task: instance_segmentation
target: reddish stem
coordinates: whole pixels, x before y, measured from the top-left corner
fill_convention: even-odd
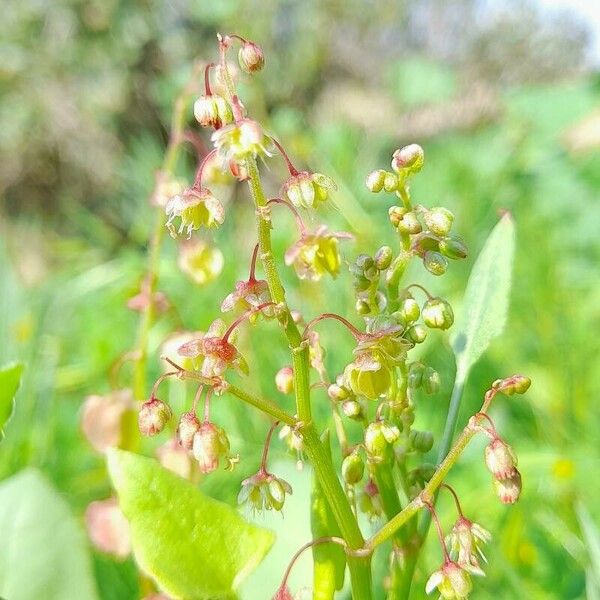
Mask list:
[[[425,502],[425,506],[428,508],[435,523],[440,543],[443,553],[445,563],[451,562],[446,546],[443,531],[437,514],[432,504]]]
[[[247,40],[240,36],[236,34],[229,34],[225,37],[228,37],[232,39],[236,39],[242,43],[245,44],[247,43]]]
[[[235,122],[238,123],[244,119],[243,111],[238,96],[234,94],[231,101],[232,109],[233,114]]]
[[[247,282],[252,283],[256,282],[256,278],[255,276],[257,257],[259,248],[259,244],[256,244],[254,248],[252,256],[249,277]]]
[[[495,437],[499,437],[493,421],[489,415],[484,412],[483,412],[476,413],[475,417],[481,417],[485,418],[490,425],[491,429],[490,433]]]
[[[192,144],[194,147],[197,153],[199,161],[207,154],[207,150],[205,145],[201,137],[194,132],[189,130],[185,130],[182,135],[182,139]]]
[[[312,319],[306,326],[303,335],[304,339],[310,329],[319,322],[325,319],[335,319],[344,324],[358,342],[365,339],[369,335],[360,331],[351,323],[343,317],[334,313],[324,313]]]
[[[405,288],[407,292],[410,288],[417,288],[424,292],[430,301],[433,297],[428,291],[426,288],[419,284],[411,284]]]
[[[202,176],[204,168],[207,163],[216,153],[216,149],[211,150],[204,158],[199,165],[197,169],[194,183],[192,187],[199,191],[202,189]]]
[[[263,449],[259,472],[264,475],[268,474],[267,467],[266,468],[267,462],[269,449],[272,436],[276,428],[280,423],[280,421],[275,421],[271,426],[266,437]]]
[[[279,198],[272,198],[267,202],[267,206],[271,204],[279,204],[287,207],[291,211],[294,216],[297,226],[301,235],[305,235],[306,231],[306,227],[299,213],[295,207],[290,203],[283,199]]]
[[[155,398],[156,397],[156,393],[160,384],[166,379],[173,376],[178,375],[179,375],[179,371],[172,371],[174,372],[169,372],[164,374],[157,379],[153,386],[151,394],[151,399]]]
[[[448,490],[452,495],[454,499],[455,505],[460,517],[464,519],[465,518],[462,510],[458,496],[454,489],[449,485],[445,483],[443,483],[439,486]]]
[[[298,175],[299,171],[295,167],[291,161],[287,153],[281,144],[274,138],[272,138],[273,143],[278,149],[285,161],[290,175],[294,177]]]
[[[204,387],[201,383],[197,390],[193,401],[192,410],[194,414],[195,415],[197,411],[197,407]]]
[[[245,312],[233,322],[225,333],[222,338],[223,341],[226,342],[236,327],[254,313],[260,311],[265,308],[269,306],[273,306],[276,304],[273,302],[267,302],[255,307],[249,309]]]
[[[205,90],[205,95],[207,96],[211,96],[212,92],[210,84],[210,69],[215,67],[214,63],[210,63],[206,65],[204,74]]]
[[[205,398],[204,409],[204,423],[209,423],[210,421],[210,403],[213,390],[213,388],[209,388],[207,391]]]

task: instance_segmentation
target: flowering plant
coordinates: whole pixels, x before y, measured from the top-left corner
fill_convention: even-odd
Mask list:
[[[453,440],[461,392],[468,371],[496,331],[492,325],[479,330],[473,317],[455,346],[458,368],[457,380],[436,465],[423,460],[435,443],[432,433],[415,428],[416,396],[439,391],[440,374],[416,358],[415,350],[432,331],[452,328],[455,318],[451,304],[418,284],[404,283],[408,265],[416,258],[431,275],[442,276],[454,261],[467,257],[466,244],[453,232],[454,215],[443,206],[428,208],[413,201],[409,186],[425,165],[424,150],[414,143],[394,151],[390,170],[377,169],[366,176],[367,190],[390,197],[389,224],[398,240],[396,249],[384,244],[371,255],[362,253],[349,266],[360,326],[340,314],[326,312],[308,319],[290,307],[280,275],[281,263],[293,267],[299,278],[315,282],[342,274],[344,264],[339,243],[353,238],[348,232],[332,232],[323,224],[308,230],[302,215],[320,220],[323,205],[334,202],[336,185],[328,175],[297,169],[279,141],[254,120],[240,100],[228,51],[239,43],[238,65],[249,75],[261,71],[266,61],[259,45],[235,35],[219,36],[219,62],[205,65],[204,94],[195,100],[194,114],[200,126],[210,130],[214,149],[202,156],[192,185],[186,188],[171,177],[179,145],[197,135],[183,129],[187,101],[194,91],[197,73],[178,102],[168,151],[153,197],[159,216],[150,247],[148,275],[134,305],[142,314],[137,348],[127,356],[135,365],[134,397],[144,402],[137,408],[139,431],[147,437],[171,431],[172,437],[159,452],[161,463],[193,483],[221,468],[232,470],[244,458],[236,455],[223,424],[212,422],[211,403],[227,394],[265,413],[272,420],[258,471],[243,480],[238,499],[255,513],[266,510],[282,511],[293,487],[268,468],[268,452],[274,430],[315,470],[315,501],[327,518],[313,518],[313,537],[293,557],[273,598],[292,598],[287,577],[301,551],[312,548],[315,560],[314,597],[331,598],[343,586],[346,565],[353,598],[363,600],[373,598],[372,555],[388,540],[393,543],[386,586],[389,598],[407,598],[430,520],[415,518],[422,511],[434,519],[444,561],[426,582],[427,593],[437,589],[443,598],[467,598],[473,586],[471,577],[484,575],[483,546],[491,540],[490,532],[464,516],[457,494],[445,480],[465,447],[477,433],[490,439],[484,457],[500,501],[510,505],[518,500],[522,486],[515,453],[501,437],[488,411],[495,396],[526,393],[530,379],[519,375],[497,380],[486,393],[481,408]],[[165,474],[155,474],[148,490],[159,498],[153,503],[143,497],[142,475],[155,468],[123,451],[109,451],[109,467],[122,509],[132,529],[132,541],[115,540],[114,553],[124,553],[132,545],[140,566],[162,592],[174,598],[228,598],[250,568],[261,560],[273,541],[267,532],[240,520],[236,512],[198,494],[190,482],[166,483]],[[226,217],[226,207],[205,184],[220,172],[247,183],[256,216],[256,239],[249,252],[249,276],[215,306],[234,315],[229,326],[218,317],[206,332],[181,333],[169,340],[161,355],[168,370],[156,381],[149,398],[144,398],[149,328],[166,300],[157,290],[156,264],[164,229],[191,239],[197,230],[219,227]],[[278,321],[291,360],[273,375],[279,392],[294,396],[295,415],[235,384],[235,377],[253,375],[258,366],[246,363],[235,334],[252,322],[257,330],[265,320]],[[131,424],[134,400],[125,392],[102,399],[95,395],[84,412],[85,429],[93,432],[95,419],[120,427],[123,435],[93,433],[95,448],[135,448],[139,444]],[[328,372],[318,329],[325,320],[335,321],[352,336],[356,344],[344,370],[332,376]],[[223,258],[193,239],[182,243],[184,271],[198,282],[214,275]],[[158,395],[159,386],[168,377],[196,384],[194,403],[179,415]],[[300,231],[283,256],[275,255],[271,237],[278,206],[291,211]],[[259,164],[280,154],[290,174],[281,186],[280,197],[268,199],[263,187]],[[434,507],[439,489],[448,489],[456,503],[459,516],[446,537]],[[312,413],[315,402],[327,402],[341,455],[334,457]],[[187,524],[188,538],[177,540],[180,555],[157,556],[173,532],[164,524],[177,517]],[[151,516],[173,487],[179,490],[177,513],[188,503],[190,515],[161,515],[159,526]],[[106,519],[95,516],[103,505],[95,503],[92,524],[120,522],[115,499],[108,500]],[[186,550],[205,559],[204,577],[197,577]],[[486,284],[478,311],[486,317],[486,295],[504,292]],[[375,529],[367,535],[359,523],[360,512],[368,516]],[[510,215],[503,216],[499,228],[511,228]],[[205,534],[197,540],[191,528],[199,527]],[[92,530],[92,539],[113,539]],[[232,523],[245,535],[232,534]],[[217,562],[223,551],[230,558]],[[203,398],[203,415],[197,414]],[[331,569],[316,568],[326,562]]]

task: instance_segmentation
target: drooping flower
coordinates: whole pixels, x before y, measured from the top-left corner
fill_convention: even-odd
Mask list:
[[[483,575],[479,562],[480,557],[485,563],[487,561],[481,547],[491,540],[491,534],[485,529],[478,524],[471,521],[463,516],[459,516],[451,532],[446,538],[446,542],[449,547],[451,555],[459,565],[469,570],[474,574]]]
[[[352,235],[345,232],[329,232],[326,226],[321,225],[314,233],[303,232],[299,240],[288,249],[285,254],[285,262],[288,266],[293,265],[299,278],[318,282],[326,272],[335,277],[340,273],[341,259],[339,251],[339,240],[351,239]]]
[[[520,473],[516,468],[514,474],[510,477],[506,479],[494,479],[493,481],[495,490],[500,501],[504,504],[513,504],[517,502],[520,496],[522,488],[522,479]]]
[[[235,330],[226,340],[225,335],[227,327],[222,319],[216,319],[209,328],[207,333],[196,339],[181,345],[178,350],[178,355],[192,359],[203,358],[200,371],[203,376],[208,378],[219,377],[230,367],[243,374],[248,374],[248,366],[245,360],[234,345],[229,340],[235,338]]]
[[[193,410],[181,414],[177,430],[177,439],[180,446],[187,450],[191,450],[193,446],[194,434],[200,429],[201,423]]]
[[[287,197],[292,204],[299,208],[313,208],[326,201],[329,197],[330,193],[337,190],[336,184],[329,176],[319,173],[313,173],[306,171],[302,171],[290,177],[282,186],[282,197]]]
[[[156,435],[162,431],[172,415],[170,407],[156,397],[152,397],[141,405],[138,415],[138,423],[140,431],[143,435],[150,436]]]
[[[517,458],[512,448],[501,439],[496,437],[485,447],[485,462],[488,469],[497,480],[509,479],[515,475],[517,463]]]
[[[440,593],[442,598],[449,600],[462,600],[467,599],[472,589],[472,582],[468,571],[453,561],[447,560],[440,568],[432,574],[426,584],[426,593],[430,594],[436,587]]]
[[[229,440],[224,430],[211,422],[206,421],[200,425],[193,437],[193,454],[199,464],[200,471],[205,474],[215,471],[222,460],[228,460],[228,455],[230,448]],[[233,462],[228,461],[228,468],[232,468]]]
[[[167,203],[165,209],[168,219],[166,225],[173,236],[180,234],[185,230],[190,238],[192,231],[205,227],[209,228],[216,227],[224,222],[224,208],[220,201],[206,188],[199,189],[187,188],[182,194],[172,197]],[[176,218],[180,219],[180,228],[176,231],[173,223]]]
[[[243,504],[247,503],[254,512],[259,512],[263,510],[272,510],[281,511],[284,505],[286,495],[292,495],[292,488],[288,482],[264,470],[260,470],[254,475],[246,479],[242,483],[242,487],[238,496],[238,503]]]
[[[88,535],[94,547],[103,552],[111,554],[122,559],[128,556],[131,551],[131,543],[129,525],[119,506],[117,498],[110,498],[105,500],[95,501],[89,504],[85,512],[85,522]]]
[[[222,271],[224,263],[224,258],[222,252],[217,248],[208,244],[202,240],[188,240],[180,246],[180,251],[178,261],[178,266],[191,280],[200,285],[213,281]]]
[[[203,127],[210,127],[217,129],[232,122],[233,118],[233,113],[231,107],[225,98],[218,94],[209,94],[200,96],[194,103],[194,115],[199,124]]]
[[[255,158],[258,156],[272,156],[271,147],[271,140],[264,132],[260,124],[253,120],[245,118],[214,131],[212,139],[222,164],[227,165],[232,161],[239,164],[249,158]]]
[[[263,68],[265,61],[264,53],[261,47],[256,43],[249,41],[244,41],[239,51],[238,57],[240,66],[246,73],[253,73],[259,71]]]
[[[250,280],[236,282],[234,291],[229,294],[223,301],[221,305],[221,312],[227,312],[236,309],[243,311],[256,308],[271,301],[268,285],[265,280],[259,280],[251,278]],[[248,317],[252,321],[258,317],[258,312]],[[273,310],[260,311],[267,315],[274,312]]]
[[[189,370],[198,369],[202,361],[202,357],[198,357],[193,359],[183,357],[178,353],[178,349],[186,343],[203,336],[204,332],[198,331],[193,332],[187,331],[177,331],[172,334],[163,341],[160,348],[160,356],[165,359],[167,358],[174,362],[179,364],[184,369]],[[165,371],[172,371],[172,366],[165,360]]]

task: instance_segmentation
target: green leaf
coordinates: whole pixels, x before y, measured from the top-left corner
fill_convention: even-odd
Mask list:
[[[37,470],[25,470],[0,484],[0,538],[2,548],[0,552],[0,596],[13,600],[97,600],[94,577],[85,534],[80,528],[64,499]]]
[[[453,342],[453,347],[456,357],[457,368],[456,381],[458,385],[464,383],[472,366],[486,350],[492,340],[504,330],[508,310],[515,242],[514,224],[511,215],[507,212],[492,231],[474,265],[467,285],[462,313]]]
[[[586,570],[586,585],[589,598],[600,596],[600,532],[589,512],[583,504],[578,504],[576,508],[577,515],[587,551],[588,555],[589,563]]]
[[[344,549],[336,544],[318,544],[312,548],[314,565],[313,586],[313,600],[333,600],[335,591],[343,588],[346,562]],[[341,533],[325,496],[314,472],[311,497],[311,527],[313,539],[329,536],[341,537]],[[328,432],[322,437],[325,447],[330,453],[329,437]]]
[[[274,533],[248,523],[230,506],[205,496],[192,484],[160,466],[158,461],[120,450],[112,449],[108,453],[108,467],[113,484],[119,496],[121,509],[130,523],[134,553],[139,566],[156,580],[161,589],[175,599],[195,600],[231,598],[235,590],[245,577],[260,563],[274,542]]]
[[[23,364],[19,362],[12,362],[0,368],[0,441],[4,436],[4,428],[12,416],[14,405],[14,398],[20,385],[23,368]]]

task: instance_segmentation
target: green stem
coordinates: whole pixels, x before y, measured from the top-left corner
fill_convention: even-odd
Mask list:
[[[300,421],[299,425],[306,452],[344,538],[351,550],[363,549],[364,539],[350,505],[325,449],[321,442],[313,425],[310,400],[309,359],[309,347],[303,339],[291,315],[285,300],[285,292],[279,276],[272,248],[271,235],[271,224],[266,211],[267,199],[262,188],[257,163],[253,157],[246,161],[250,189],[256,208],[257,227],[260,256],[272,299],[280,308],[279,319],[289,344],[292,356],[297,414]],[[349,556],[348,561],[351,577],[354,600],[371,600],[371,579],[370,556]]]
[[[469,442],[476,433],[476,429],[468,425],[459,437],[455,444],[440,465],[421,493],[406,506],[402,511],[387,522],[379,531],[366,541],[365,548],[374,548],[385,541],[390,538],[414,516],[424,505],[424,499],[430,502],[434,494],[441,484],[449,471],[454,465]]]

